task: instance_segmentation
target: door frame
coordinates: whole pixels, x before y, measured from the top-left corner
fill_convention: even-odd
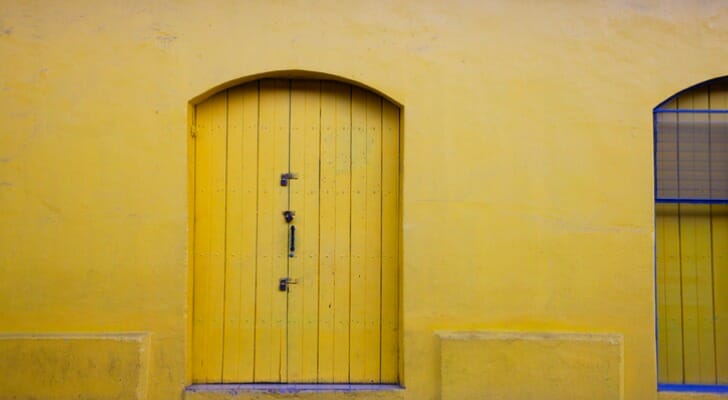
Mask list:
[[[398,162],[399,166],[398,211],[398,260],[397,264],[398,276],[398,358],[398,386],[403,387],[405,382],[404,359],[404,301],[403,286],[404,275],[403,262],[404,258],[403,229],[404,200],[403,196],[404,178],[404,150],[405,146],[404,135],[405,108],[403,104],[384,92],[366,84],[338,75],[316,71],[295,69],[296,70],[277,70],[245,76],[222,83],[207,90],[191,98],[187,104],[187,128],[185,132],[187,147],[187,247],[186,290],[185,369],[185,386],[192,385],[192,340],[194,297],[194,285],[195,195],[195,170],[196,166],[195,147],[195,120],[196,106],[221,91],[250,82],[265,79],[276,79],[306,80],[310,79],[334,81],[358,87],[376,94],[395,105],[399,110],[399,147]],[[313,384],[323,388],[327,386],[337,386],[328,384]],[[392,388],[392,384],[381,384],[383,388]]]

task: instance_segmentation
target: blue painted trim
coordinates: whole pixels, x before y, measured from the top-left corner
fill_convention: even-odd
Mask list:
[[[658,328],[659,324],[658,317],[658,296],[657,289],[658,285],[657,278],[656,251],[656,236],[653,236],[653,276],[654,284],[653,288],[654,300],[654,324],[655,346],[656,363],[657,367],[654,372],[657,380],[659,380],[659,335]],[[653,112],[653,179],[654,197],[657,198],[657,169],[658,171],[657,164],[657,114]],[[653,230],[656,231],[656,210],[653,210]]]
[[[724,109],[655,109],[653,113],[674,113],[679,114],[683,113],[690,114],[724,114],[728,113],[728,110]]]
[[[658,195],[657,182],[658,184],[657,175],[657,170],[658,172],[657,163],[657,138],[658,134],[657,125],[657,114],[653,112],[653,173],[653,177],[654,197],[658,199]]]
[[[658,384],[658,391],[686,392],[709,393],[728,393],[728,385],[708,385],[686,384]]]
[[[655,201],[657,203],[680,204],[728,204],[728,199],[694,199],[686,198],[688,199],[674,198],[656,198]]]
[[[348,392],[371,391],[390,391],[403,390],[404,388],[396,384],[278,384],[257,383],[253,384],[193,384],[184,389],[189,392],[225,392],[229,393],[248,392],[289,393],[314,392]]]

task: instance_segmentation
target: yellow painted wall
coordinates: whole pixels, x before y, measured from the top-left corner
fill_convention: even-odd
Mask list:
[[[555,2],[471,1],[312,1],[109,2],[105,1],[3,1],[0,11],[0,333],[20,336],[31,334],[149,334],[148,388],[140,391],[150,399],[178,399],[189,380],[188,357],[189,276],[188,129],[189,105],[220,89],[269,71],[292,70],[318,71],[361,83],[402,104],[402,262],[403,382],[406,399],[437,399],[441,391],[441,353],[436,331],[562,332],[623,335],[623,390],[625,399],[656,399],[654,325],[652,154],[652,107],[682,88],[727,73],[728,7],[721,2],[665,1]],[[44,368],[29,356],[25,368]],[[44,374],[27,386],[44,385]],[[0,375],[0,394],[9,385]],[[41,357],[46,347],[38,346],[34,357]]]

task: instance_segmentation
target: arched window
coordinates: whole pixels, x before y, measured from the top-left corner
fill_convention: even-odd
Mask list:
[[[658,381],[662,390],[728,391],[728,77],[702,83],[679,93],[662,103],[654,109],[656,233],[656,266],[658,342]]]

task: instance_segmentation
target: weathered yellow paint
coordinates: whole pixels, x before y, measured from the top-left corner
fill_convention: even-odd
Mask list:
[[[587,398],[597,400],[623,399],[623,338],[619,335],[554,334],[481,332],[443,332],[439,334],[441,353],[440,365],[442,385],[441,400],[477,399],[529,400],[534,399],[550,400]]]
[[[436,330],[510,330],[538,332],[615,333],[624,334],[624,398],[655,400],[656,373],[653,235],[654,225],[651,110],[658,102],[695,83],[726,74],[727,12],[722,2],[660,1],[556,2],[468,1],[273,2],[216,0],[211,2],[106,2],[41,0],[32,2],[3,2],[0,24],[0,125],[0,332],[149,332],[148,399],[178,399],[193,375],[194,331],[187,326],[196,300],[192,298],[194,246],[188,235],[198,229],[187,213],[198,191],[186,171],[196,157],[188,123],[196,106],[220,91],[263,77],[302,76],[343,80],[373,90],[401,107],[401,166],[396,261],[401,302],[397,314],[400,370],[396,371],[406,399],[433,399],[442,391]],[[29,399],[44,382],[27,380],[17,397]],[[17,369],[45,364],[28,360]],[[333,378],[333,347],[327,368]]]
[[[0,335],[0,372],[3,378],[0,388],[0,398],[6,399],[27,398],[50,399],[91,398],[102,399],[146,399],[148,392],[149,346],[149,335],[138,333],[111,334],[113,333],[88,335]]]

